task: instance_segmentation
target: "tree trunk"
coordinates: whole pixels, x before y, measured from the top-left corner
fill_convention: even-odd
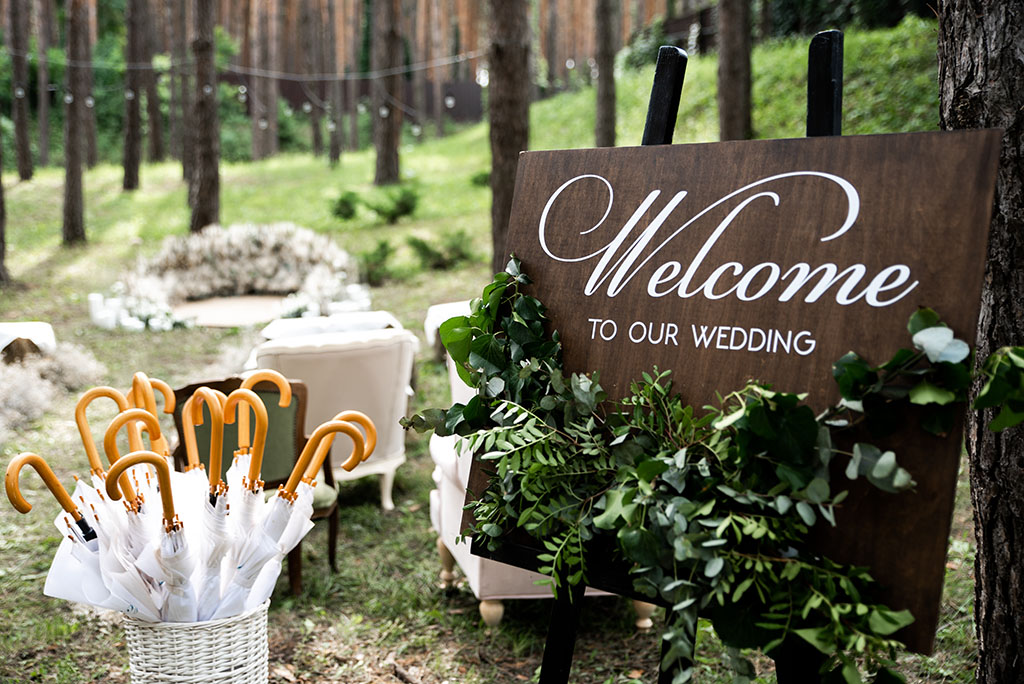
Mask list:
[[[341,152],[341,82],[338,78],[337,47],[337,2],[343,0],[326,0],[327,17],[325,26],[324,59],[327,73],[333,76],[327,85],[328,97],[329,164],[332,168],[339,163]]]
[[[615,7],[618,3],[613,0],[597,0],[595,7],[596,45],[596,65],[598,73],[596,105],[595,143],[597,147],[615,147],[616,107],[616,96],[614,74]]]
[[[5,201],[2,182],[2,178],[0,178],[0,290],[11,283],[11,279],[6,266],[6,214]],[[2,169],[2,153],[0,153],[0,169]],[[1,150],[3,145],[0,145]]]
[[[371,118],[374,122],[374,142],[376,149],[376,166],[374,182],[377,186],[396,183],[400,180],[399,165],[399,148],[402,120],[401,98],[402,75],[398,73],[387,75],[376,75],[372,81],[373,103]],[[374,0],[375,32],[372,50],[373,63],[372,70],[378,73],[398,69],[403,63],[403,46],[399,30],[401,15],[400,0]]]
[[[548,0],[547,9],[547,26],[545,52],[547,63],[548,94],[556,92],[559,71],[558,34],[558,0]]]
[[[752,138],[751,111],[750,20],[750,0],[720,0],[718,7],[718,30],[719,46],[717,99],[721,140],[744,140]]]
[[[172,0],[175,4],[175,60],[177,64],[179,94],[178,99],[180,118],[179,122],[181,141],[182,175],[184,180],[191,186],[195,166],[194,141],[195,131],[192,125],[192,109],[190,71],[187,63],[189,35],[189,27],[187,6],[191,0]],[[191,207],[191,193],[188,193],[189,202]]]
[[[139,170],[141,158],[142,134],[141,106],[143,71],[136,66],[142,61],[143,41],[144,41],[143,6],[144,0],[127,0],[125,8],[126,22],[126,39],[124,52],[126,65],[124,98],[125,102],[123,157],[123,189],[127,191],[139,189]]]
[[[29,17],[24,2],[12,1],[8,3],[10,32],[9,45],[12,66],[13,112],[16,156],[19,178],[24,181],[31,180],[33,173],[33,166],[30,141],[30,122],[28,100],[28,72],[27,61]]]
[[[436,134],[439,138],[444,136],[444,116],[443,89],[445,78],[444,68],[435,62],[446,55],[442,34],[442,14],[440,0],[431,0],[432,18],[432,59],[435,63],[431,70],[433,77],[433,106],[436,123]]]
[[[1024,90],[1024,65],[1018,56],[1024,40],[1024,8],[1020,3],[997,0],[944,0],[939,3],[939,36],[940,126],[945,129],[1001,127],[1005,130],[997,180],[977,339],[977,358],[984,358],[1002,345],[1024,345],[1024,273],[1019,266],[1024,258]],[[996,684],[1024,681],[1024,620],[1020,617],[1024,601],[1024,429],[1018,427],[996,435],[985,428],[994,415],[990,411],[968,414],[967,435],[977,547],[975,567],[975,619],[979,656],[977,683]]]
[[[493,247],[492,268],[494,272],[502,271],[509,256],[504,247],[510,213],[519,153],[529,147],[529,84],[528,71],[530,45],[529,0],[489,0],[491,21],[489,119],[492,162],[491,180],[492,200],[491,214]]]
[[[165,152],[163,142],[161,104],[159,94],[159,73],[150,67],[144,74],[146,88],[148,129],[147,133],[149,160],[153,162],[163,161]],[[147,43],[143,46],[144,62],[151,67],[153,55],[157,50],[159,45],[157,28],[160,5],[161,0],[153,0],[154,4],[150,8],[150,0],[145,0],[142,4],[144,12],[144,34]]]
[[[84,243],[86,239],[84,221],[82,175],[82,166],[84,146],[82,139],[85,125],[84,102],[87,95],[87,83],[89,48],[89,25],[87,0],[69,0],[68,17],[66,84],[67,94],[64,100],[67,104],[64,119],[65,174],[62,237],[64,245]]]
[[[352,67],[349,74],[350,78],[346,81],[347,91],[349,122],[349,149],[357,151],[360,147],[358,117],[358,96],[359,80],[351,77],[360,72],[359,65],[361,26],[364,13],[361,5],[360,0],[352,0],[352,21],[350,45],[350,63]]]
[[[255,75],[250,80],[248,97],[250,106],[252,141],[251,155],[253,160],[260,160],[269,155],[267,140],[267,131],[269,127],[269,109],[268,104],[269,90],[267,79],[262,75]],[[251,43],[253,54],[251,60],[251,67],[258,72],[264,72],[269,69],[269,10],[266,3],[258,1],[251,5],[254,15],[254,29]]]
[[[322,42],[319,38],[318,23],[315,18],[315,8],[318,4],[316,0],[302,0],[300,20],[304,46],[304,67],[307,75],[322,74]],[[309,115],[312,138],[312,149],[314,156],[320,157],[323,153],[323,141],[321,125],[321,119],[323,96],[322,80],[308,82],[308,93]]]
[[[282,27],[285,20],[283,9],[285,9],[285,0],[272,0],[268,2],[270,6],[268,19],[269,67],[271,71],[278,72],[285,71],[282,67],[284,61],[281,48],[282,36]],[[266,132],[267,155],[274,156],[279,152],[279,81],[275,76],[266,80],[268,119],[268,126]]]
[[[92,66],[92,52],[97,36],[96,0],[89,0],[87,14],[87,38],[85,48],[83,52],[84,58],[88,65],[84,73],[85,82],[84,105],[79,110],[83,120],[82,124],[84,133],[85,161],[87,168],[94,168],[98,162],[97,126],[94,94],[94,76]]]
[[[195,151],[196,165],[190,190],[193,196],[190,232],[198,232],[208,225],[219,223],[219,126],[217,108],[217,79],[214,56],[214,0],[196,0],[194,17],[196,34],[192,47],[196,68],[196,94],[193,121],[195,129]]]
[[[47,166],[49,162],[50,91],[49,84],[50,79],[47,53],[53,28],[53,11],[52,0],[39,0],[38,6],[39,16],[39,28],[37,36],[37,105],[39,166]]]
[[[416,0],[415,17],[415,48],[413,61],[419,63],[421,67],[413,73],[413,107],[416,113],[416,123],[422,127],[426,122],[427,80],[427,70],[422,65],[430,60],[430,0]]]

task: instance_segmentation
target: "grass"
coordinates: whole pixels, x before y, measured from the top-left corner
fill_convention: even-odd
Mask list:
[[[272,681],[394,682],[394,663],[425,683],[532,681],[539,666],[550,602],[508,601],[504,623],[496,630],[484,630],[471,593],[463,586],[448,595],[436,588],[438,565],[427,514],[431,466],[423,436],[408,435],[409,462],[397,473],[394,513],[379,512],[376,483],[361,480],[342,487],[338,573],[326,571],[326,530],[319,524],[304,544],[304,595],[290,598],[282,580],[271,606],[270,631]],[[62,173],[43,168],[29,184],[6,181],[8,264],[20,285],[0,293],[0,318],[50,320],[59,339],[80,343],[107,365],[105,382],[125,388],[133,371],[142,369],[175,385],[228,372],[253,343],[253,330],[194,329],[147,335],[95,329],[88,322],[86,294],[106,290],[138,257],[154,253],[164,237],[186,233],[188,214],[177,165],[146,165],[139,192],[122,194],[120,168],[100,165],[85,176],[88,244],[76,249],[60,248]],[[351,253],[363,252],[385,238],[395,246],[398,278],[373,291],[375,307],[392,311],[409,328],[420,331],[425,310],[432,303],[472,297],[487,280],[489,251],[489,190],[470,181],[490,164],[485,124],[402,149],[403,176],[421,190],[421,201],[414,216],[387,227],[363,207],[350,222],[332,218],[330,205],[343,190],[371,193],[372,152],[345,153],[338,169],[307,156],[285,155],[258,163],[222,165],[222,222],[292,221],[330,235]],[[57,508],[34,475],[22,478],[26,497],[39,507],[26,517],[0,505],[0,682],[127,682],[127,652],[117,619],[43,597],[41,585],[59,539],[49,521]],[[891,31],[847,34],[846,133],[888,132],[935,127],[934,24],[914,20]],[[901,658],[912,682],[973,682],[973,537],[966,475],[960,482],[936,655]],[[600,598],[586,603],[575,663],[575,681],[608,684],[655,681],[659,643],[655,635],[635,633],[626,601]],[[802,135],[806,41],[793,39],[754,50],[754,126],[763,138]],[[4,461],[26,449],[48,457],[64,483],[88,468],[72,421],[74,396],[61,396],[40,422],[0,447]],[[533,149],[592,146],[594,91],[585,89],[535,104],[530,112]],[[690,60],[675,140],[681,142],[714,140],[717,130],[714,94],[715,62],[710,56]],[[423,272],[405,241],[411,235],[426,238],[464,230],[478,259],[451,271]],[[649,93],[650,73],[624,72],[618,80],[618,138],[621,145],[639,143]],[[418,359],[416,409],[441,404],[446,398],[446,375],[425,347]],[[698,673],[701,682],[730,682],[712,629],[701,627]],[[759,659],[759,682],[774,681],[769,660]],[[106,418],[98,408],[94,425]]]

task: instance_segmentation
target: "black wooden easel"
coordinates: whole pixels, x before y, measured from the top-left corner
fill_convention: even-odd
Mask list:
[[[842,79],[843,71],[843,34],[839,31],[825,31],[812,38],[809,50],[806,136],[841,136]],[[659,52],[641,145],[658,145],[671,144],[679,106],[687,59],[686,51],[673,46],[662,46]],[[578,585],[561,591],[553,601],[539,684],[566,684],[569,679],[585,586]],[[822,654],[800,639],[793,638],[771,653],[776,662],[777,679],[780,684],[812,684],[821,680],[818,671],[823,660]],[[593,559],[588,561],[589,586],[632,598],[648,601],[655,600],[635,593],[626,567],[609,565],[608,554],[592,550]],[[531,570],[537,571],[537,548],[509,539],[493,552],[474,542],[470,550],[473,554]],[[674,673],[671,669],[659,672],[659,684],[670,684]]]

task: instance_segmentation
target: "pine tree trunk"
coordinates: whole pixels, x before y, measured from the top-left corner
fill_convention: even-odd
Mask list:
[[[414,61],[421,64],[428,61],[430,55],[429,34],[430,0],[416,0],[415,41]],[[425,122],[426,115],[427,69],[420,68],[413,73],[413,107],[416,112],[416,122],[422,127]]]
[[[1021,3],[998,0],[944,0],[939,3],[939,40],[940,124],[943,129],[1004,128],[1004,135],[997,181],[977,337],[977,355],[980,360],[1003,345],[1024,345],[1024,281],[1022,237],[1024,233],[1024,63],[1020,58],[1020,46],[1024,44],[1024,8]],[[975,566],[975,622],[979,654],[977,683],[998,684],[1024,681],[1024,620],[1021,616],[1024,609],[1024,429],[1018,427],[996,435],[985,428],[993,413],[968,413],[967,435],[977,547]]]
[[[30,139],[30,122],[28,100],[28,72],[27,61],[29,16],[24,1],[12,1],[8,3],[10,35],[9,42],[12,70],[13,102],[13,115],[15,131],[15,145],[17,166],[19,178],[25,182],[33,177],[33,166]]]
[[[750,21],[750,0],[720,0],[718,7],[718,28],[719,48],[718,71],[718,92],[717,97],[720,131],[720,140],[744,140],[752,138],[751,111]]]
[[[53,28],[53,11],[52,0],[39,0],[38,6],[39,18],[39,28],[37,36],[37,60],[38,66],[37,95],[38,143],[39,165],[45,166],[49,165],[49,155],[50,97],[49,82],[50,78],[47,52],[50,45],[50,39]]]
[[[164,0],[163,16],[168,36],[168,51],[171,56],[172,65],[169,71],[169,99],[168,103],[169,143],[170,153],[174,159],[182,160],[179,92],[178,88],[180,67],[175,56],[175,51],[177,47],[177,29],[175,17],[176,9],[175,10],[176,0]]]
[[[376,150],[376,166],[374,182],[377,186],[396,183],[400,180],[399,165],[399,148],[402,120],[401,98],[401,73],[375,77],[372,83],[373,103],[371,118],[374,122],[374,142]],[[372,48],[372,71],[379,72],[393,70],[402,65],[403,57],[403,47],[399,29],[401,17],[400,0],[374,0],[375,28],[374,42]]]
[[[595,6],[596,46],[596,65],[598,73],[596,105],[595,142],[597,147],[615,147],[616,109],[616,97],[614,71],[615,8],[617,4],[614,0],[597,0]]]
[[[508,254],[504,246],[510,213],[519,153],[529,147],[529,96],[530,86],[528,72],[530,46],[529,0],[489,0],[491,24],[489,118],[492,164],[491,179],[492,201],[491,213],[493,249],[492,270],[499,273],[507,263]]]
[[[159,94],[159,74],[151,68],[143,73],[146,83],[147,113],[148,126],[147,135],[149,160],[155,162],[162,161],[165,155],[162,128],[161,104]],[[144,62],[151,66],[153,56],[159,46],[157,27],[157,21],[161,0],[152,0],[154,6],[150,7],[151,0],[144,0],[141,4],[144,11],[144,34],[146,41],[143,47]]]
[[[341,137],[343,132],[341,128],[341,82],[338,78],[337,47],[337,3],[343,0],[327,0],[326,9],[327,18],[325,27],[324,60],[327,73],[334,76],[327,84],[328,98],[328,115],[329,147],[328,155],[330,166],[334,167],[339,163],[341,154]]]
[[[87,73],[91,70],[88,66],[89,25],[87,0],[69,0],[68,18],[67,55],[69,64],[66,69],[66,85],[68,96],[64,119],[65,175],[62,237],[63,245],[69,245],[85,242],[82,171],[84,145],[83,136],[85,126],[84,101],[88,91]]]
[[[559,68],[558,40],[559,36],[558,5],[558,0],[548,0],[547,11],[547,26],[545,51],[547,63],[548,94],[556,92]]]
[[[346,81],[347,89],[347,100],[349,119],[349,149],[357,151],[360,147],[358,116],[358,96],[359,81],[355,78],[350,78]],[[360,72],[359,65],[361,26],[364,13],[360,0],[352,0],[352,21],[350,45],[350,62],[352,66],[350,76]]]
[[[281,47],[285,4],[285,0],[273,0],[269,2],[270,8],[268,19],[268,60],[271,71],[278,72],[283,71],[283,55]],[[268,156],[275,156],[279,150],[279,96],[280,90],[278,78],[267,78],[266,83],[267,94],[268,126],[266,132],[266,141]]]
[[[127,191],[138,189],[142,141],[141,107],[143,71],[136,67],[142,62],[143,36],[143,0],[127,0],[125,8],[126,22],[126,38],[124,54],[126,63],[124,100],[125,104],[123,158],[123,189]]]
[[[304,68],[307,75],[322,74],[322,45],[318,37],[319,33],[315,19],[314,10],[315,0],[301,0],[300,29],[304,45]],[[308,82],[307,87],[311,95],[308,99],[310,107],[309,116],[311,129],[313,154],[318,157],[323,154],[323,142],[321,122],[322,82],[318,80]]]
[[[171,0],[176,3],[175,12],[175,60],[178,65],[178,101],[180,118],[179,120],[181,143],[182,173],[183,179],[191,186],[195,165],[194,142],[195,131],[192,125],[192,107],[190,70],[187,64],[189,33],[189,27],[187,6],[191,0]],[[189,202],[191,207],[191,193],[188,193]]]
[[[87,168],[94,168],[98,162],[97,126],[93,91],[94,87],[94,78],[92,66],[92,52],[97,33],[96,0],[90,0],[87,12],[88,21],[87,28],[87,39],[84,51],[85,59],[89,66],[85,69],[85,94],[86,100],[83,107],[79,110],[83,119],[84,142],[85,146],[85,161]]]
[[[444,118],[443,89],[445,78],[444,68],[439,64],[435,64],[431,69],[433,76],[433,108],[436,121],[436,134],[439,138],[444,136]],[[443,14],[441,8],[441,0],[431,0],[432,18],[432,58],[435,62],[445,56],[445,48],[442,38],[442,30]]]
[[[214,56],[214,32],[215,0],[195,0],[195,39],[192,46],[196,69],[196,87],[193,120],[195,128],[195,153],[196,165],[190,190],[193,196],[190,232],[198,232],[208,225],[219,223],[219,126],[217,108],[217,79]]]
[[[255,75],[250,80],[249,98],[251,117],[252,144],[251,155],[254,161],[264,159],[268,154],[266,132],[269,128],[269,110],[267,106],[268,89],[266,79],[261,75]],[[251,5],[254,16],[254,28],[251,43],[253,54],[251,60],[252,68],[258,72],[264,72],[269,69],[269,21],[267,4],[258,0]]]
[[[6,266],[6,211],[4,194],[2,180],[0,176],[0,290],[11,283],[11,278],[8,270]],[[0,170],[2,170],[2,153],[0,153]]]

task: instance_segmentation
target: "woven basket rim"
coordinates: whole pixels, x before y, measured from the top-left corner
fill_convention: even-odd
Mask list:
[[[144,620],[131,616],[123,615],[124,622],[130,623],[135,627],[158,630],[163,629],[196,629],[214,627],[244,620],[260,612],[266,612],[270,604],[269,598],[258,606],[246,612],[230,617],[211,620],[192,622],[153,622]]]

